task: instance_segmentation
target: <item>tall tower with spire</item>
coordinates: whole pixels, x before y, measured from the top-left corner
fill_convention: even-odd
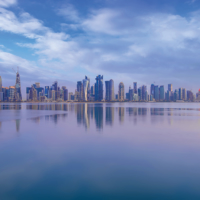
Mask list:
[[[0,92],[2,92],[2,79],[0,75]]]
[[[22,101],[21,87],[21,83],[20,79],[19,68],[18,71],[16,73],[16,78],[15,89],[14,100],[17,101]]]

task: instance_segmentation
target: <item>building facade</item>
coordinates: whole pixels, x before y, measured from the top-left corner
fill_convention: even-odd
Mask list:
[[[121,81],[119,85],[118,96],[118,100],[120,101],[124,101],[124,83],[122,82]]]
[[[99,75],[98,75],[95,80],[96,80],[95,87],[95,100],[98,101],[102,101],[103,99],[103,76]]]
[[[105,81],[105,90],[106,88],[105,99],[107,101],[114,101],[114,82],[112,79],[109,81]]]

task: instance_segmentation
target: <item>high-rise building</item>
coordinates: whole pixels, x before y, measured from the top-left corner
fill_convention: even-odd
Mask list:
[[[150,96],[151,94],[154,99],[155,97],[155,85],[153,84],[151,84],[150,92]]]
[[[10,86],[9,89],[9,101],[14,101],[15,99],[15,91],[16,91],[14,86]]]
[[[124,101],[124,86],[123,82],[120,82],[119,87],[118,93],[118,97],[119,101]]]
[[[4,101],[4,97],[3,92],[0,92],[0,100],[1,102]]]
[[[2,79],[0,75],[0,101],[3,101],[4,99],[4,94],[2,90]]]
[[[26,87],[26,100],[28,101],[30,99],[30,95],[31,87]]]
[[[168,91],[172,92],[173,91],[173,87],[172,84],[168,84]]]
[[[7,87],[2,87],[3,97],[3,101],[9,101],[9,88]]]
[[[2,92],[2,79],[0,75],[0,92]]]
[[[98,101],[102,101],[103,99],[103,76],[99,75],[98,75],[95,80],[96,80],[95,87],[95,100]]]
[[[183,100],[183,88],[179,88],[179,100]]]
[[[133,90],[135,91],[133,91],[136,95],[138,93],[137,86],[137,82],[134,82],[133,85]]]
[[[45,86],[45,94],[43,94],[47,97],[45,98],[51,98],[49,97],[49,93],[50,87],[49,86]]]
[[[182,99],[186,101],[187,99],[187,93],[185,88],[183,88],[182,91]]]
[[[30,93],[29,100],[33,101],[37,101],[37,91],[34,86],[33,84],[30,90]]]
[[[69,94],[68,99],[71,100],[72,100],[73,93],[71,92],[69,92]]]
[[[159,86],[154,86],[154,97],[156,101],[159,101]]]
[[[180,100],[179,99],[179,91],[176,89],[174,93],[174,101]]]
[[[56,91],[54,90],[50,91],[52,92],[52,96],[51,94],[52,97],[52,100],[55,101],[56,99]]]
[[[198,92],[196,95],[196,101],[200,102],[200,88]]]
[[[89,81],[88,82],[87,95],[87,100],[89,100],[91,92],[90,88],[91,90],[90,85],[90,78],[87,76],[85,76],[85,80]]]
[[[58,83],[59,82],[55,81],[52,86],[53,86],[53,90],[57,91],[58,89]]]
[[[163,101],[165,99],[165,95],[164,86],[163,85],[159,87],[161,88],[159,90],[160,96],[160,101]]]
[[[138,88],[138,100],[141,101],[142,99],[142,87]]]
[[[187,101],[192,101],[193,103],[194,99],[194,95],[192,91],[187,91]]]
[[[88,79],[84,79],[83,82],[83,99],[84,101],[88,101],[88,95],[89,91],[88,93],[89,86],[88,88],[89,84],[90,84]]]
[[[95,96],[95,85],[92,85],[91,88],[91,96]]]
[[[20,75],[18,71],[17,70],[16,77],[15,89],[14,96],[14,101],[22,101],[22,99],[21,86]]]
[[[76,100],[80,101],[83,100],[83,84],[80,80],[79,82],[78,80],[77,85],[78,99]]]
[[[129,93],[130,92],[126,93],[126,100],[130,100],[130,96]]]
[[[142,99],[140,100],[146,101],[146,94],[147,88],[144,84],[142,87]]]
[[[105,100],[110,101],[114,101],[114,82],[112,79],[109,81],[105,81],[106,92],[105,96]]]
[[[133,99],[134,89],[131,89],[131,87],[129,87],[129,101],[133,101]]]
[[[68,89],[65,88],[67,87],[63,88],[63,100],[66,101],[68,100]]]
[[[109,95],[110,91],[110,81],[105,81],[105,88],[106,92],[105,95],[105,99],[106,101],[110,101],[109,96],[110,98],[110,93]]]
[[[38,83],[35,83],[36,87],[39,88],[40,88],[40,83],[36,82]]]

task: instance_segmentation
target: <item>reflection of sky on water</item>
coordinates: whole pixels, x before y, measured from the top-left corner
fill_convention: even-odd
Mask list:
[[[0,199],[107,199],[199,199],[200,195],[199,171],[200,165],[199,154],[200,133],[200,108],[199,104],[120,104],[80,104],[23,104],[19,105],[7,104],[0,104],[0,161]]]

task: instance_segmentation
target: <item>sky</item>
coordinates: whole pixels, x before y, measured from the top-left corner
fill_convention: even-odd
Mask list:
[[[25,87],[31,86],[34,82],[40,82],[42,86],[50,85],[57,80],[60,86],[67,86],[70,92],[74,92],[77,81],[83,80],[86,74],[91,80],[91,84],[94,84],[96,75],[104,75],[104,81],[113,79],[115,84],[115,91],[117,94],[117,88],[120,82],[124,82],[127,93],[129,86],[133,87],[133,82],[138,82],[138,86],[147,85],[149,91],[151,83],[164,86],[167,91],[167,84],[172,83],[174,89],[182,87],[192,91],[196,93],[200,87],[200,0],[104,0],[33,0],[29,1],[25,0],[0,0],[0,75],[2,78],[3,86],[15,85],[15,72],[18,66],[21,77],[21,82],[23,94],[25,97]]]

